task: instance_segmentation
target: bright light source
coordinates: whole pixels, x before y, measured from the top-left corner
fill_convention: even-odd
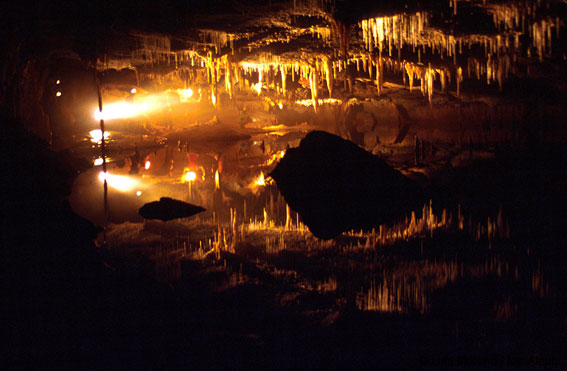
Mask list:
[[[98,176],[99,181],[104,182],[105,179],[107,179],[107,175],[109,174],[101,171]]]
[[[100,129],[96,129],[89,132],[89,133],[91,137],[91,142],[95,143],[99,143],[102,139],[102,132]],[[107,139],[109,138],[110,134],[110,132],[106,131],[104,133],[104,138]]]
[[[98,177],[99,181],[104,182],[105,178],[108,185],[115,189],[123,192],[131,190],[138,185],[138,181],[132,178],[126,176],[114,175],[107,172],[105,173],[101,171]]]
[[[97,108],[94,111],[94,116],[95,120],[100,121],[101,119],[106,120],[116,119],[121,118],[127,118],[136,116],[145,112],[149,110],[150,106],[148,103],[144,103],[138,104],[123,102],[114,103],[105,105],[102,112]]]
[[[192,171],[188,171],[185,175],[185,180],[189,182],[191,182],[195,180],[196,178],[196,173]]]
[[[136,196],[139,196],[137,197],[141,196],[142,192],[138,190],[136,193]]]
[[[193,94],[193,90],[191,88],[188,88],[183,90],[182,89],[181,93],[184,98],[190,98]]]
[[[263,172],[261,172],[260,176],[257,177],[254,182],[254,185],[259,186],[264,186],[266,184]]]
[[[252,84],[252,88],[258,93],[258,96],[261,92],[262,88],[262,84],[263,83],[259,82],[255,84]]]
[[[147,171],[150,167],[151,165],[151,163],[149,160],[145,162],[145,166],[144,166]]]
[[[57,93],[56,91],[56,96],[59,97],[62,95],[62,92],[58,91]]]
[[[60,80],[56,80],[56,84],[59,85],[60,84]]]
[[[103,164],[103,160],[102,158],[98,158],[94,160],[94,166],[99,166]]]
[[[130,92],[130,93],[134,94],[137,93],[137,89],[136,88],[132,88]]]
[[[283,110],[283,103],[281,102],[279,102],[278,105],[279,108]]]
[[[215,189],[220,189],[219,174],[218,169],[215,173]]]

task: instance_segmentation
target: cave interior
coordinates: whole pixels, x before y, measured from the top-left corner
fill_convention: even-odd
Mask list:
[[[2,173],[2,228],[9,338],[8,361],[17,366],[60,364],[68,366],[236,368],[261,367],[287,368],[329,366],[344,368],[396,365],[409,367],[468,366],[522,367],[563,365],[567,323],[567,286],[564,279],[566,204],[567,3],[560,0],[351,0],[199,0],[65,2],[26,0],[3,5],[5,42],[1,53]],[[320,167],[335,172],[325,179],[320,171],[293,169],[277,180],[275,167],[308,142],[304,138],[313,131],[332,134],[402,174],[412,185],[392,190],[361,163],[347,162],[348,154],[321,147]],[[138,209],[165,196],[202,207],[196,215],[169,221],[145,220]],[[423,190],[425,201],[404,216],[374,224],[363,219],[375,207],[401,207]],[[359,205],[339,192],[381,194],[361,197],[371,208]],[[322,188],[284,186],[283,181],[295,182],[300,175]],[[317,198],[330,207],[322,209],[308,198]],[[303,193],[301,206],[292,193]]]

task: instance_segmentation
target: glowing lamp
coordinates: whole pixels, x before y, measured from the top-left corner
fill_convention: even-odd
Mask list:
[[[182,96],[187,99],[191,97],[193,94],[193,90],[190,88],[188,88],[181,91]]]
[[[145,162],[145,166],[144,166],[147,171],[150,167],[151,165],[151,163],[149,160]]]
[[[62,95],[62,92],[58,91],[57,93],[56,91],[56,96],[59,97]]]
[[[196,178],[196,173],[192,171],[190,171],[185,174],[185,180],[189,182],[191,182],[195,180]]]
[[[137,93],[137,89],[136,88],[132,88],[130,92],[132,94],[133,94]]]
[[[106,173],[101,171],[98,176],[99,181],[102,182],[106,181],[109,186],[119,191],[124,192],[129,191],[133,189],[137,186],[139,182],[132,178],[127,176],[115,175],[111,174],[107,172]]]

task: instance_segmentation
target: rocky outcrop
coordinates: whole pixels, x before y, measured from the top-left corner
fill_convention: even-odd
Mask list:
[[[421,207],[426,199],[425,193],[418,186],[378,157],[374,156],[351,142],[325,132],[313,131],[304,138],[298,148],[289,149],[270,176],[275,180],[280,191],[289,205],[300,214],[304,222],[315,236],[324,239],[333,238],[345,231],[353,229],[369,229],[395,220],[410,211]]]

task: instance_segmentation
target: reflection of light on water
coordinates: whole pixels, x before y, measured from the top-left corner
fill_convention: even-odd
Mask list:
[[[138,181],[129,177],[111,174],[108,172],[105,173],[101,171],[98,176],[99,181],[102,182],[106,179],[108,185],[115,189],[123,192],[131,190],[138,185]]]
[[[89,133],[91,137],[91,141],[94,143],[99,143],[102,139],[102,132],[100,129],[96,129],[89,132]],[[110,136],[110,132],[106,131],[105,130],[104,137],[106,139],[108,139]]]
[[[219,174],[218,170],[216,170],[215,175],[215,189],[220,189]]]
[[[325,104],[338,105],[342,104],[342,101],[338,99],[328,98],[324,99],[318,99],[317,103],[320,105]],[[298,100],[294,103],[301,105],[306,106],[312,106],[313,104],[313,100],[311,99],[305,99],[303,100]]]

